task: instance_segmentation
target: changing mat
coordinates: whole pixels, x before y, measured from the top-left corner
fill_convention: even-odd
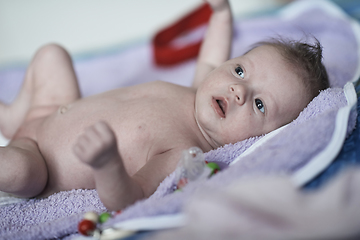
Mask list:
[[[206,181],[189,183],[181,192],[173,193],[174,173],[165,179],[154,194],[150,198],[137,202],[109,221],[106,226],[115,226],[130,219],[181,213],[184,205],[193,193],[204,187],[209,188],[221,188],[240,178],[252,175],[277,174],[292,174],[294,183],[301,186],[313,178],[330,164],[340,149],[345,138],[355,127],[356,112],[351,110],[356,103],[356,95],[352,83],[345,83],[355,81],[359,76],[359,54],[360,32],[358,24],[350,19],[336,6],[328,1],[297,1],[276,14],[245,20],[236,20],[234,26],[235,30],[232,55],[237,56],[243,53],[255,42],[279,35],[304,40],[304,33],[312,35],[319,39],[324,48],[324,62],[327,68],[332,88],[324,91],[310,103],[297,119],[288,125],[265,136],[252,138],[205,153],[206,160],[211,161],[215,160],[231,164],[226,170],[220,172]],[[84,212],[91,211],[101,212],[105,210],[98,197],[95,190],[74,190],[54,194],[46,199],[24,199],[7,198],[0,210],[0,239],[40,239],[72,237],[77,231],[77,224]],[[153,63],[151,43],[146,42],[108,54],[83,58],[75,58],[75,68],[79,78],[82,94],[86,96],[117,87],[126,86],[159,79],[183,85],[190,86],[195,65],[194,59],[175,66],[166,68],[158,67]],[[0,71],[0,97],[3,101],[12,102],[20,86],[26,68],[13,68]]]

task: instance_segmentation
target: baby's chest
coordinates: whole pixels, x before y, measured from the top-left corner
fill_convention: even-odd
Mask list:
[[[186,136],[190,136],[186,129],[186,121],[175,110],[164,106],[165,103],[162,103],[162,107],[158,105],[147,104],[147,108],[136,108],[138,111],[129,110],[126,112],[130,114],[127,117],[116,120],[111,124],[116,134],[118,141],[118,147],[125,162],[134,168],[135,172],[137,171],[139,166],[143,166],[146,162],[156,155],[178,147],[180,145],[189,140]]]
[[[137,108],[137,110],[128,110],[126,117],[122,117],[114,120],[111,124],[120,143],[127,145],[137,146],[135,149],[152,151],[155,155],[159,151],[167,150],[163,148],[172,147],[172,143],[176,139],[180,139],[182,134],[181,135],[182,128],[186,123],[180,118],[176,116],[177,114],[167,110],[163,111],[158,108],[158,106],[152,106],[149,104],[144,108]]]

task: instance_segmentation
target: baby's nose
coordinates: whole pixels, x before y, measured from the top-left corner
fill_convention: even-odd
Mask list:
[[[239,84],[229,85],[229,89],[231,93],[234,97],[237,104],[242,105],[245,103],[247,90],[245,86]]]

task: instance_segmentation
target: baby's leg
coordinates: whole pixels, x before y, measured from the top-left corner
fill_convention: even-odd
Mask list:
[[[108,125],[104,122],[100,122],[86,130],[84,134],[80,136],[74,148],[75,155],[83,162],[91,166],[94,172],[96,189],[103,204],[110,210],[118,210],[134,202],[134,201],[143,197],[143,193],[141,188],[127,173],[117,147],[117,143],[115,135]]]
[[[37,53],[29,66],[20,92],[15,100],[11,105],[7,105],[0,103],[0,129],[5,136],[13,139],[8,146],[0,149],[0,190],[24,197],[32,197],[38,195],[44,188],[47,182],[48,174],[45,160],[41,154],[35,141],[36,137],[36,129],[41,123],[34,124],[53,112],[61,105],[71,103],[80,97],[77,81],[69,54],[59,46],[52,44],[41,48]],[[18,131],[19,127],[22,131]]]
[[[0,102],[0,130],[4,136],[10,139],[12,138],[22,123],[27,119],[35,118],[48,107],[58,106],[72,102],[80,97],[79,89],[76,76],[73,68],[71,59],[68,53],[61,47],[55,44],[51,44],[43,47],[36,53],[27,70],[22,87],[17,97],[12,104],[6,105]]]
[[[47,170],[45,162],[39,151],[37,144],[33,140],[26,138],[14,140],[6,147],[0,147],[0,190],[9,193],[22,197],[33,197],[42,192],[47,182]]]

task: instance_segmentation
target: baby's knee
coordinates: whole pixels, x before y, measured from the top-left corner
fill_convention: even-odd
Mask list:
[[[48,61],[53,59],[57,59],[61,58],[70,59],[70,56],[66,49],[60,45],[55,43],[51,43],[41,47],[36,53],[34,59],[36,61]]]
[[[44,159],[35,151],[26,148],[29,146],[20,147],[16,146],[9,146],[2,151],[2,156],[9,159],[7,182],[11,184],[10,191],[11,192],[19,196],[26,197],[33,197],[41,193],[41,192],[45,187],[47,182],[48,174],[47,168]]]

